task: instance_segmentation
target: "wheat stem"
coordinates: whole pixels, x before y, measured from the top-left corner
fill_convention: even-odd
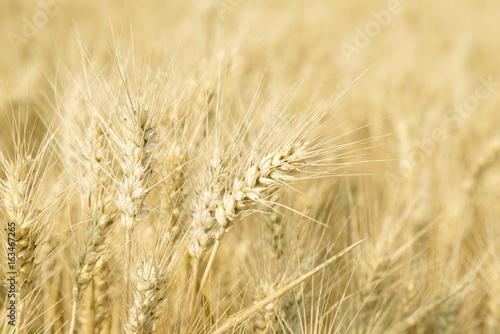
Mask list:
[[[211,271],[215,258],[220,246],[220,240],[217,240],[214,245],[213,249],[202,278],[198,287],[197,288],[197,292],[194,294],[196,297],[191,305],[193,309],[193,312],[191,316],[192,318],[190,323],[192,323],[194,319],[193,318],[195,316],[196,312],[196,306],[200,304],[202,298],[205,285],[208,279],[208,277]]]
[[[72,310],[70,324],[69,332],[67,333],[71,334],[75,333],[75,329],[77,314],[78,302],[76,298],[74,298],[73,301],[72,306]]]
[[[198,276],[201,263],[201,260],[197,259],[193,257],[192,260],[192,265],[193,269],[192,270],[190,286],[188,290],[188,313],[187,319],[190,319],[190,323],[192,323],[192,318],[194,317],[195,311],[196,298],[198,289]]]

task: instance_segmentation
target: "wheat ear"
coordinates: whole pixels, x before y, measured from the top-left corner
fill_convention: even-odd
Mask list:
[[[279,193],[272,193],[270,196],[270,200],[271,204],[269,206],[270,213],[264,216],[265,241],[269,249],[272,260],[277,264],[283,258],[284,252],[285,243],[284,236],[284,230],[283,218],[279,211],[278,213],[278,208],[276,204],[279,200]],[[277,271],[281,268],[276,268]]]
[[[277,301],[273,301],[265,306],[251,318],[250,329],[251,327],[252,332],[262,334],[273,333],[279,333],[279,315],[282,311],[281,303]],[[263,282],[257,286],[257,294],[254,299],[255,299],[255,304],[271,295],[276,289],[275,285],[265,282]]]
[[[5,229],[5,241],[8,251],[8,272],[15,273],[15,301],[17,305],[17,317],[15,321],[15,333],[28,333],[32,322],[30,311],[36,307],[30,299],[38,293],[40,286],[35,284],[35,279],[39,262],[36,262],[44,238],[53,219],[54,207],[58,205],[58,199],[44,192],[43,184],[50,169],[43,167],[44,160],[50,149],[51,139],[44,141],[34,159],[29,155],[25,146],[16,142],[14,159],[10,161],[0,153],[0,164],[6,176],[6,180],[0,180],[0,197],[3,203],[0,207],[8,223]],[[20,131],[16,127],[15,131]]]
[[[157,124],[153,117],[151,112],[148,107],[143,107],[137,110],[133,110],[126,115],[124,135],[125,135],[124,141],[120,143],[124,160],[122,161],[121,166],[124,177],[120,185],[117,204],[121,212],[122,219],[122,223],[126,230],[126,251],[125,274],[125,283],[126,289],[125,294],[127,302],[130,294],[129,277],[129,268],[131,260],[132,250],[131,244],[134,229],[142,219],[148,215],[148,211],[145,209],[144,200],[150,190],[148,182],[152,173],[153,159],[153,152],[157,145]]]
[[[168,219],[168,228],[166,238],[174,245],[175,245],[186,229],[180,216],[185,200],[185,196],[183,193],[183,187],[186,181],[185,169],[186,157],[182,148],[178,145],[173,145],[173,147],[167,156],[167,161],[164,172],[166,178],[164,183],[165,189],[164,199],[162,205],[162,215],[164,219]]]
[[[125,327],[126,334],[143,334],[152,333],[154,323],[158,317],[158,308],[162,300],[162,291],[165,287],[166,279],[166,275],[162,273],[158,266],[152,260],[147,260],[142,262],[137,271],[136,285],[133,295],[134,296],[133,303],[129,308],[129,320]]]
[[[483,153],[475,163],[472,168],[470,177],[465,184],[465,189],[467,193],[471,194],[477,187],[480,183],[481,179],[484,174],[500,157],[500,139],[495,139],[489,143],[487,150]]]
[[[190,255],[200,260],[210,246],[215,245],[199,286],[197,296],[191,305],[196,305],[201,298],[201,293],[210,273],[211,267],[223,236],[234,224],[241,215],[251,210],[255,205],[264,201],[269,192],[278,189],[288,182],[293,180],[293,174],[300,172],[311,155],[307,151],[307,144],[301,141],[289,143],[276,151],[269,153],[258,163],[253,165],[248,169],[244,178],[236,179],[230,192],[224,194],[222,200],[215,201],[215,217],[208,212],[201,224],[194,225],[195,229],[191,235],[191,242],[189,246]]]
[[[194,206],[191,225],[189,230],[190,242],[188,246],[188,251],[192,259],[192,270],[190,287],[188,293],[188,313],[194,315],[193,310],[195,304],[196,294],[198,287],[198,276],[200,263],[207,250],[214,244],[214,239],[209,237],[210,230],[216,225],[215,214],[217,206],[221,198],[228,172],[225,161],[220,151],[216,150],[213,157],[209,161],[205,174],[202,190],[198,192]]]
[[[17,287],[16,296],[16,300],[18,307],[18,317],[16,325],[16,333],[23,333],[26,325],[27,304],[25,300],[32,287],[33,279],[33,268],[35,264],[35,249],[39,243],[39,238],[41,230],[37,223],[37,209],[33,207],[33,196],[36,183],[34,179],[36,162],[29,156],[24,157],[18,157],[17,161],[9,163],[2,161],[4,166],[6,167],[7,181],[2,183],[2,189],[4,201],[4,205],[9,223],[7,229],[10,233],[7,236],[7,246],[13,247],[15,255],[15,267],[12,271],[16,271],[15,282]],[[15,228],[11,230],[12,223],[14,223]]]
[[[131,232],[137,225],[148,213],[144,206],[144,200],[150,190],[147,183],[152,173],[152,167],[153,163],[152,154],[156,147],[157,143],[157,127],[151,116],[149,109],[144,107],[128,116],[125,122],[125,140],[122,144],[124,149],[123,153],[125,158],[122,164],[122,170],[125,178],[120,188],[120,193],[118,199],[118,205],[122,213],[123,218],[122,222],[128,233]]]
[[[251,166],[247,171],[245,177],[235,180],[231,191],[227,192],[220,198],[223,188],[205,192],[210,195],[203,197],[207,200],[202,202],[201,209],[195,213],[190,234],[189,252],[194,258],[201,259],[212,245],[230,230],[241,214],[248,212],[258,203],[263,203],[270,191],[275,190],[294,179],[292,175],[301,171],[310,155],[307,151],[307,144],[299,141],[290,143],[277,151],[269,153],[258,163]]]
[[[115,221],[116,213],[110,196],[106,194],[110,186],[110,180],[106,174],[107,160],[108,155],[105,134],[97,116],[93,116],[88,132],[88,145],[87,152],[83,152],[86,156],[86,186],[88,190],[88,224],[84,231],[83,242],[81,246],[77,247],[77,262],[73,269],[74,288],[73,289],[73,307],[70,325],[70,333],[73,333],[75,329],[77,309],[83,293],[87,288],[93,278],[99,271],[98,262],[105,252],[107,248],[105,241]]]

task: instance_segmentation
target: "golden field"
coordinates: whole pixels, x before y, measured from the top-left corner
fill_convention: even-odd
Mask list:
[[[500,333],[500,46],[500,3],[492,0],[431,2],[427,0],[301,1],[196,0],[192,1],[3,0],[0,15],[0,127],[0,205],[2,228],[0,271],[0,333]]]

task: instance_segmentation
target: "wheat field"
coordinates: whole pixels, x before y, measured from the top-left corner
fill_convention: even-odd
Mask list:
[[[492,0],[456,1],[364,0],[360,1],[206,0],[191,1],[3,0],[0,15],[0,83],[0,205],[2,232],[0,255],[0,333],[437,333],[500,333],[500,46],[500,2]]]

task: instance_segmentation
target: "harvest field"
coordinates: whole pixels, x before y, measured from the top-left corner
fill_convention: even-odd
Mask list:
[[[0,15],[0,216],[2,227],[0,255],[0,333],[437,333],[500,333],[500,2],[493,0],[466,1],[394,0],[333,1],[237,0],[138,1],[126,0],[2,0]]]

